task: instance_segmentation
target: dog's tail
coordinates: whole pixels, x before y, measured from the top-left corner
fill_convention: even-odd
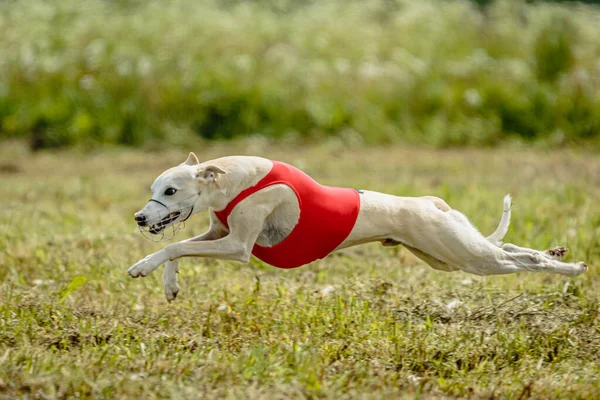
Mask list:
[[[497,228],[494,233],[487,237],[487,240],[498,246],[502,246],[502,240],[506,234],[509,228],[511,215],[511,197],[509,193],[504,197],[503,206],[503,213],[499,224]]]

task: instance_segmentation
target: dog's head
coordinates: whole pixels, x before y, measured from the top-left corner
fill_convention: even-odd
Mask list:
[[[200,164],[198,159],[194,153],[190,153],[185,162],[162,173],[151,186],[152,198],[143,208],[134,214],[135,219],[139,226],[146,228],[151,234],[158,234],[168,227],[184,221],[192,215],[205,210],[212,204],[214,191],[218,188],[216,184],[217,179],[220,174],[227,174],[224,170],[214,165]]]

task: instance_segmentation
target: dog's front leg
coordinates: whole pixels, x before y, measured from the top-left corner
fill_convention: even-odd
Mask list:
[[[179,269],[178,260],[171,261],[167,261],[164,266],[163,273],[163,283],[165,296],[168,302],[172,301],[176,298],[179,291],[179,287],[177,282]],[[218,219],[214,213],[214,211],[210,211],[210,222],[211,222],[209,230],[203,234],[186,240],[188,242],[206,241],[219,239],[227,235],[228,233],[223,224]]]
[[[163,281],[165,297],[170,302],[174,300],[179,292],[179,287],[177,283],[179,269],[178,264],[178,260],[171,260],[166,262],[163,271]],[[184,242],[190,242],[207,241],[219,239],[225,236],[227,232],[219,229],[215,229],[211,226],[210,230],[202,235],[185,240]]]
[[[170,260],[166,247],[158,251],[147,256],[129,268],[127,272],[131,277],[135,278],[140,277],[144,277],[148,275],[161,265]]]
[[[196,256],[209,257],[221,259],[248,262],[251,254],[252,246],[248,246],[244,243],[229,236],[221,239],[210,241],[201,241],[197,242],[185,241],[172,244],[157,252],[150,255],[139,261],[131,267],[127,271],[130,276],[134,278],[147,276],[161,265],[168,261],[172,261],[182,257],[191,256]]]
[[[176,297],[179,291],[179,287],[177,283],[177,276],[179,269],[178,264],[178,260],[171,260],[166,262],[163,270],[163,281],[165,297],[169,302],[173,301]]]
[[[165,267],[163,270],[163,284],[165,291],[165,296],[169,303],[174,300],[179,292],[179,285],[177,285],[177,275],[179,272],[179,260],[170,260],[165,263]],[[223,230],[220,222],[218,223],[213,223],[207,233],[194,237],[190,239],[184,240],[184,243],[195,242],[201,242],[207,240],[213,240],[220,239],[227,235],[227,231]]]
[[[229,260],[243,261],[247,262],[249,259],[248,247],[229,235],[221,239],[205,241],[192,241],[186,240],[172,244],[154,253],[147,256],[128,269],[127,273],[134,278],[147,276],[160,266],[168,261],[172,261],[185,256],[200,256],[211,257]],[[172,268],[169,267],[168,274],[172,273]]]
[[[193,242],[189,241],[180,242],[170,245],[166,249],[173,260],[183,257],[190,257],[194,256],[215,258],[224,260],[228,260],[244,262],[249,262],[253,246],[245,241],[240,240],[233,236],[229,235],[221,239],[210,241]]]

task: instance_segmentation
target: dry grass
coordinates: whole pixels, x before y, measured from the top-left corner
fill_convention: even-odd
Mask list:
[[[599,262],[600,258],[600,160],[595,154],[498,150],[441,151],[395,148],[348,149],[335,142],[315,147],[286,149],[255,141],[193,149],[203,159],[234,153],[260,154],[294,163],[326,183],[353,186],[406,195],[439,195],[466,214],[485,234],[493,231],[501,212],[501,197],[508,192],[514,195],[513,224],[506,241],[539,249],[562,244],[571,248],[570,260],[586,260],[592,267],[587,275],[572,279],[548,274],[528,274],[483,278],[466,274],[435,272],[400,248],[387,249],[377,245],[357,247],[308,266],[289,271],[273,269],[254,260],[250,265],[207,259],[191,259],[181,262],[180,293],[175,303],[168,304],[163,297],[159,272],[138,281],[126,278],[127,267],[159,246],[145,241],[135,229],[132,214],[148,199],[148,188],[156,174],[185,158],[184,150],[148,153],[105,150],[86,155],[77,153],[45,153],[32,156],[19,144],[3,143],[0,158],[0,397],[53,398],[290,398],[478,397],[599,398],[600,390]],[[201,233],[207,226],[206,216],[193,218],[179,238]],[[336,290],[324,296],[320,291],[331,284]]]

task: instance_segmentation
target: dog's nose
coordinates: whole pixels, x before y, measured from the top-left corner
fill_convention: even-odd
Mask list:
[[[142,214],[136,214],[138,213],[134,214],[134,217],[137,223],[142,226],[144,225],[146,220],[146,216]]]

